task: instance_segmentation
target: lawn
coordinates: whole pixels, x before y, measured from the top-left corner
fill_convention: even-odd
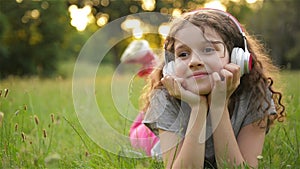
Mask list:
[[[1,97],[0,98],[0,110],[3,116],[2,123],[0,127],[0,155],[1,159],[0,164],[3,168],[162,168],[162,163],[149,158],[129,158],[124,156],[128,147],[121,145],[116,146],[114,141],[120,137],[100,129],[96,128],[92,131],[87,125],[98,121],[86,115],[86,121],[73,105],[72,84],[72,77],[69,73],[49,79],[41,79],[33,77],[27,78],[12,77],[0,82]],[[286,105],[287,120],[283,123],[276,123],[271,129],[266,138],[264,150],[260,162],[261,168],[300,168],[300,142],[300,121],[300,92],[299,87],[300,71],[285,71],[281,73],[284,85],[275,84],[284,89],[284,101]],[[94,81],[95,83],[94,97],[105,124],[109,126],[111,131],[115,131],[121,135],[127,136],[131,121],[138,111],[138,97],[144,83],[143,79],[133,78],[127,73],[113,76],[113,69],[105,66],[100,68]],[[102,143],[106,145],[110,142],[113,144],[103,149]],[[127,93],[129,95],[116,95],[117,92]],[[82,98],[83,103],[89,98]],[[88,105],[82,109],[88,110]],[[110,151],[111,146],[115,149]]]

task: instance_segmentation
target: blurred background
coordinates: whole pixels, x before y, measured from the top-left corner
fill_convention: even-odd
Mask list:
[[[151,47],[160,47],[164,37],[163,35],[168,31],[168,26],[164,23],[159,27],[161,35],[157,35],[143,34],[143,30],[152,25],[144,23],[138,18],[126,17],[128,15],[143,12],[158,12],[175,16],[179,15],[184,11],[196,9],[202,7],[218,8],[229,12],[239,19],[249,32],[256,34],[258,39],[262,41],[268,49],[275,63],[283,69],[300,69],[300,21],[299,23],[300,12],[298,8],[300,5],[300,1],[296,0],[186,0],[106,0],[0,0],[0,79],[12,76],[28,76],[51,77],[59,75],[63,77],[66,73],[59,67],[63,63],[74,63],[82,47],[91,35],[112,21],[123,17],[123,22],[118,29],[124,31],[132,33],[132,38],[128,39],[112,48],[104,59],[101,64],[105,64],[116,67],[119,63],[121,54],[129,43],[134,39],[145,39],[149,41]]]

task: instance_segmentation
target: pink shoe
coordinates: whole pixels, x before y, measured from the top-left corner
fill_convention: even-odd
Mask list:
[[[140,112],[134,121],[130,129],[130,133],[129,134],[132,147],[144,150],[148,156],[151,156],[151,150],[155,144],[159,141],[159,138],[146,126],[142,123],[144,115],[144,113],[142,112]]]

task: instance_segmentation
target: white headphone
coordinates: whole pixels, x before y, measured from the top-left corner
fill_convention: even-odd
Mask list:
[[[215,9],[203,9],[206,10],[212,10],[224,15],[230,18],[235,24],[239,30],[243,38],[244,42],[244,49],[238,47],[234,47],[231,53],[231,62],[240,66],[241,76],[250,72],[252,68],[252,57],[250,52],[248,51],[246,37],[245,33],[244,33],[240,24],[237,19],[230,14],[224,11],[219,10]]]
[[[240,24],[235,17],[234,17],[230,14],[224,11],[216,9],[206,8],[199,9],[201,10],[210,11],[220,12],[219,13],[226,16],[232,20],[239,30],[243,38],[245,48],[243,49],[238,47],[234,47],[231,53],[231,62],[240,66],[241,76],[250,72],[252,68],[252,57],[250,53],[247,48],[247,45],[246,36],[242,29]],[[168,74],[169,75],[173,73],[174,71],[174,61],[171,61],[170,56],[167,54],[168,52],[169,51],[165,51],[165,65],[163,69],[163,74],[164,76]],[[194,11],[196,12],[200,10],[198,10]]]

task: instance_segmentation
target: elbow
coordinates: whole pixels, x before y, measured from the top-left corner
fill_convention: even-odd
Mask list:
[[[190,163],[188,162],[184,162],[184,160],[183,160],[179,162],[175,161],[174,164],[167,167],[165,168],[170,169],[193,169],[197,168],[198,169],[202,169],[204,168],[204,164],[200,162],[199,164],[199,161],[201,161],[200,159],[197,164],[196,162],[195,164],[196,161]]]

